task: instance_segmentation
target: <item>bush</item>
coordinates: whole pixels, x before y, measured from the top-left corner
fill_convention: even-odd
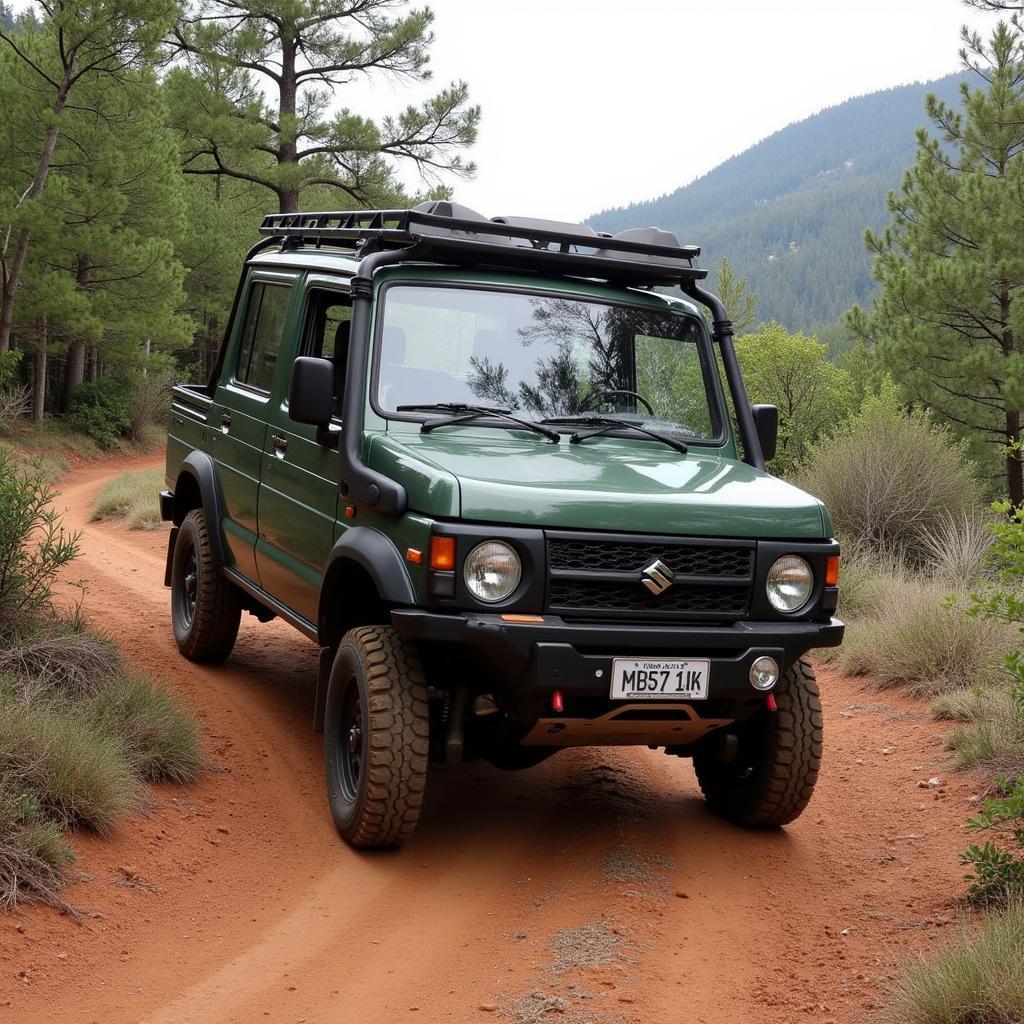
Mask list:
[[[116,447],[120,439],[127,437],[131,426],[132,389],[130,382],[120,377],[105,377],[96,382],[84,382],[75,389],[68,406],[67,419],[72,428],[92,438],[101,448],[108,449]]]
[[[0,434],[8,431],[16,419],[26,414],[31,409],[31,389],[22,383],[19,372],[22,353],[17,351],[0,352]]]
[[[914,692],[929,694],[996,683],[1005,675],[999,662],[1013,636],[1004,626],[968,615],[960,604],[947,602],[949,587],[944,581],[892,576],[883,590],[872,595],[869,615],[850,624],[842,647],[835,658],[842,669],[852,675],[871,675],[880,685],[909,684]]]
[[[62,526],[63,516],[50,506],[57,492],[50,488],[41,469],[17,466],[8,450],[0,448],[0,620],[30,617],[49,604],[52,584],[59,570],[74,558],[78,550],[79,535],[70,533]]]
[[[174,375],[168,372],[151,371],[146,375],[140,374],[133,379],[132,384],[130,406],[130,420],[127,433],[129,438],[136,442],[146,441],[147,430],[157,425],[166,426],[169,417],[171,389],[175,379]]]
[[[916,566],[928,562],[927,538],[949,520],[975,515],[980,504],[980,488],[965,454],[965,446],[922,412],[904,410],[890,384],[877,396],[868,396],[858,413],[825,440],[815,445],[793,479],[798,485],[821,498],[829,509],[836,533],[845,543],[886,556],[895,556]]]
[[[163,469],[146,470],[122,472],[103,486],[98,493],[93,506],[92,519],[97,521],[112,520],[124,520],[131,529],[151,530],[159,528],[162,524],[159,507],[158,494],[164,483]]]
[[[889,1007],[882,1017],[889,1024],[1007,1024],[1024,1020],[1024,972],[1019,968],[1024,959],[1024,907],[1012,905],[1005,914],[987,914],[976,929],[964,928],[958,938],[937,951],[929,961],[921,957],[905,967],[901,978],[896,982]]]
[[[922,535],[922,547],[928,570],[940,578],[956,583],[968,584],[989,576],[988,558],[994,539],[990,524],[979,514],[964,513],[960,517],[948,516],[938,522],[933,531]]]
[[[965,878],[970,881],[969,898],[975,905],[990,907],[1024,902],[1024,774],[1014,782],[1002,782],[1003,795],[985,801],[982,812],[968,821],[968,831],[1000,829],[1010,834],[1018,852],[1012,852],[990,841],[981,846],[973,845],[959,857],[961,862],[972,870]]]

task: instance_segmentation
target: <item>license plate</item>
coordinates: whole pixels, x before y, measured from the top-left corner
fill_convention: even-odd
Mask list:
[[[685,660],[653,659],[644,660],[622,659],[613,659],[610,698],[614,700],[639,699],[670,699],[703,700],[708,698],[710,660]]]

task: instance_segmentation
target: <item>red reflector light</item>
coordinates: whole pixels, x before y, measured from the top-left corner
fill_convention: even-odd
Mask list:
[[[838,586],[840,575],[840,555],[828,556],[826,568],[825,579],[825,586]]]
[[[451,537],[433,536],[431,540],[430,551],[430,568],[439,571],[452,571],[455,567],[455,538]]]
[[[355,518],[356,514],[356,508],[350,504],[345,507],[345,514],[346,518]]]
[[[556,713],[561,713],[564,709],[564,705],[562,695],[560,691],[556,691],[552,693],[551,702],[552,711]]]
[[[765,701],[767,708],[770,712],[777,712],[778,706],[774,694],[770,693],[766,695]]]

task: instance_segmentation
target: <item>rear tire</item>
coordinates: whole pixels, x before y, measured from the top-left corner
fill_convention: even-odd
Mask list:
[[[409,837],[417,824],[424,798],[429,752],[429,708],[425,675],[416,648],[400,639],[390,626],[371,626],[354,628],[344,635],[331,668],[325,714],[325,766],[328,797],[334,821],[343,838],[353,846],[368,848],[396,847]]]
[[[242,609],[238,591],[222,574],[214,556],[205,515],[202,509],[194,509],[187,514],[178,531],[172,559],[171,586],[172,629],[179,650],[185,657],[197,662],[222,662],[230,654],[238,634]]]
[[[744,826],[777,827],[793,821],[802,813],[812,796],[821,761],[823,741],[823,721],[818,689],[814,673],[808,661],[800,659],[784,673],[773,691],[778,711],[761,710],[749,721],[737,727],[738,744],[735,758],[728,762],[721,761],[719,744],[713,735],[694,756],[694,766],[700,787],[710,808],[725,819]]]

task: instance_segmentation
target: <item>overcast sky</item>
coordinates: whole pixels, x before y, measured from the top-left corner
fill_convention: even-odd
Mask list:
[[[688,182],[790,122],[856,95],[918,80],[928,80],[958,69],[959,29],[965,22],[988,34],[997,17],[965,7],[957,0],[620,0],[428,0],[436,15],[433,85],[463,77],[483,110],[480,137],[472,155],[480,168],[475,181],[457,184],[456,198],[489,216],[504,214],[579,220],[602,208],[656,196]],[[367,105],[377,112],[399,107],[421,93],[421,87],[393,89],[379,83],[368,96],[362,88],[339,91],[339,103]]]

